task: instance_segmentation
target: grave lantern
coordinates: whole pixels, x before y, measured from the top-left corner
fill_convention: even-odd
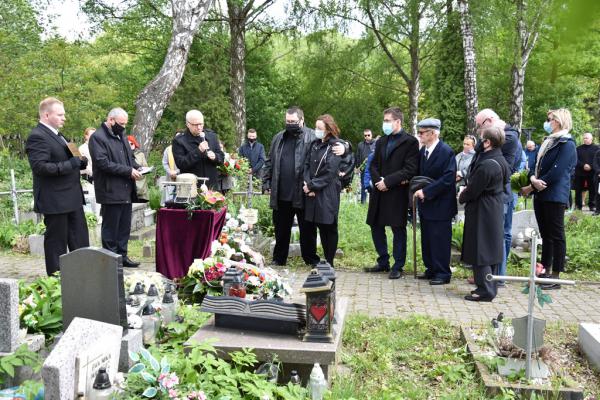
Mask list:
[[[110,399],[114,398],[113,388],[112,388],[108,373],[106,372],[106,368],[102,367],[99,370],[95,378],[93,385],[92,391],[88,395],[88,399],[93,400],[101,400]]]
[[[332,289],[331,287],[332,295],[332,314],[334,322],[335,322],[336,293],[336,287],[335,283],[336,279],[335,269],[327,261],[321,260],[316,266],[316,268],[323,277],[329,279],[332,283]]]
[[[170,291],[166,290],[162,300],[161,309],[161,314],[163,318],[164,326],[174,321],[176,316],[176,304]]]
[[[148,290],[147,295],[147,301],[149,301],[153,303],[158,302],[159,302],[159,294],[157,288],[155,284],[151,284]]]
[[[144,304],[146,299],[146,295],[143,288],[141,283],[137,282],[134,288],[132,295],[135,299],[136,298],[139,304]]]
[[[160,320],[156,314],[155,310],[151,303],[145,305],[142,311],[142,325],[143,343],[146,345],[150,345],[155,343],[157,334],[160,326]]]
[[[313,269],[308,276],[300,291],[306,294],[306,330],[303,340],[313,342],[333,342],[332,327],[332,315],[333,310],[332,297],[332,282],[320,274],[317,269]]]
[[[242,271],[238,271],[236,267],[232,266],[227,269],[223,278],[223,296],[233,296],[242,298],[246,298],[246,288],[244,280]]]

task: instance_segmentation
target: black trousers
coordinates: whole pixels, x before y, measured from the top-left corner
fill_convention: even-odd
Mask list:
[[[67,249],[73,251],[80,248],[89,246],[89,235],[83,207],[68,213],[44,215],[44,222],[46,229],[44,236],[44,241],[45,263],[48,276],[60,270],[59,261],[60,256],[67,253]]]
[[[320,260],[316,253],[316,225],[305,221],[304,216],[304,210],[292,207],[292,202],[286,201],[278,201],[278,208],[273,210],[273,220],[275,231],[275,239],[276,241],[273,252],[273,263],[280,265],[286,265],[288,256],[291,232],[295,215],[298,221],[300,237],[300,245],[302,257],[305,263],[310,265],[317,264]]]
[[[132,214],[132,203],[126,204],[103,204],[101,209],[102,221],[101,233],[102,239],[102,247],[124,257],[127,256],[128,243],[130,235]]]
[[[485,266],[473,266],[474,279],[477,286],[474,293],[481,297],[486,298],[492,299],[496,297],[497,293],[497,281],[489,281],[486,279],[488,274],[497,275],[498,273],[498,265],[487,265]]]
[[[566,244],[564,225],[565,204],[554,202],[547,202],[538,200],[534,200],[534,210],[541,236],[543,240],[541,262],[546,269],[547,273],[552,273],[557,274],[565,270]]]
[[[421,246],[422,258],[426,268],[425,274],[429,279],[450,280],[452,272],[450,268],[451,254],[452,224],[452,220],[428,220],[421,217]]]
[[[337,250],[338,240],[339,239],[337,219],[333,224],[316,224],[317,228],[318,228],[325,259],[333,268],[334,265],[334,258]]]
[[[594,178],[593,174],[588,176],[575,176],[575,180],[574,184],[575,190],[575,205],[577,209],[582,209],[583,204],[582,200],[583,192],[588,190],[588,205],[590,209],[594,209],[595,205],[595,199],[597,191],[597,186],[594,191]]]

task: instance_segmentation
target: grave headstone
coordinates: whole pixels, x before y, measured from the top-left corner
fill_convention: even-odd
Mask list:
[[[531,228],[539,232],[537,221],[533,210],[521,210],[523,211],[513,212],[511,232],[514,242],[520,232],[525,232],[526,229]]]
[[[117,372],[123,327],[83,318],[74,318],[58,343],[44,362],[42,369],[46,400],[70,400],[78,397],[83,389],[88,387],[88,383],[93,374],[93,370],[102,366],[106,367],[112,382]]]
[[[15,351],[19,343],[19,333],[20,325],[19,320],[18,305],[19,301],[18,294],[18,284],[16,280],[12,279],[0,279],[0,353],[10,353]]]
[[[594,323],[581,323],[579,326],[578,341],[581,349],[588,359],[596,368],[600,370],[600,324]]]
[[[104,249],[90,248],[81,248],[60,257],[61,281],[63,320],[65,330],[75,317],[85,318],[121,326],[127,330],[127,320],[122,261],[122,256],[116,254]]]

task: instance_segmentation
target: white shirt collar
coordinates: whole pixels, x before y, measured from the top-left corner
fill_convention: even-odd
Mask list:
[[[428,151],[428,157],[431,156],[432,153],[439,142],[439,139],[436,139],[434,143],[431,146],[427,147],[426,146],[426,151]]]
[[[58,135],[58,130],[45,123],[41,121],[39,122],[48,128],[56,135]]]

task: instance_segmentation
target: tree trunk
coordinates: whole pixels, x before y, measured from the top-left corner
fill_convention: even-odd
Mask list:
[[[173,18],[172,27],[172,37],[162,66],[158,74],[146,86],[137,97],[136,104],[136,113],[132,130],[137,136],[143,151],[147,154],[151,148],[153,136],[156,128],[166,107],[183,76],[189,53],[194,37],[212,4],[214,0],[171,0]]]
[[[232,113],[235,126],[237,142],[238,144],[242,143],[246,133],[246,112],[245,89],[245,64],[246,48],[245,43],[246,21],[247,14],[244,11],[243,2],[229,0],[228,3],[228,8],[230,35],[230,72],[231,76],[230,89],[230,95],[232,103]]]
[[[409,128],[408,131],[414,135],[416,135],[416,127],[418,119],[420,88],[420,26],[419,3],[420,2],[414,1],[409,5],[410,9],[410,17],[411,23],[409,52],[411,60],[410,82],[408,82],[409,110],[409,115],[408,124],[404,124]]]
[[[472,134],[476,131],[475,117],[478,112],[477,74],[476,63],[476,55],[474,45],[474,41],[470,18],[470,14],[468,0],[458,0],[458,8],[460,15],[460,22],[462,35],[465,73],[464,71],[464,86],[466,101],[467,125],[467,131]]]
[[[598,99],[597,118],[597,135],[600,141],[600,86],[599,84],[598,93]]]

